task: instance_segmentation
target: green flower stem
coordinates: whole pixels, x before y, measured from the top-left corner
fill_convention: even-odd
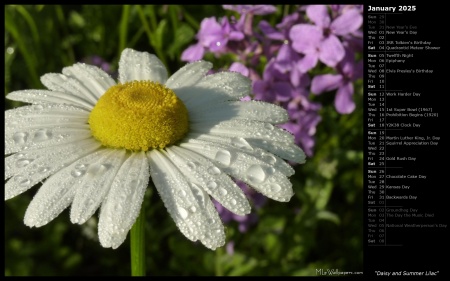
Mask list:
[[[146,271],[145,252],[145,219],[144,220],[145,212],[144,204],[143,202],[140,213],[136,221],[132,227],[130,232],[131,254],[131,270],[132,276],[145,276]]]
[[[218,276],[224,276],[222,265],[223,249],[221,248],[219,248],[215,250],[215,275]]]

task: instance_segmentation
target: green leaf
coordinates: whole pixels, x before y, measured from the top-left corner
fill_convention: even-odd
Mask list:
[[[338,225],[340,224],[340,220],[338,216],[335,214],[331,212],[324,210],[317,212],[317,218],[320,220],[324,220],[332,222]]]
[[[183,24],[175,31],[174,38],[174,39],[168,50],[168,53],[172,60],[174,57],[178,57],[181,52],[181,48],[182,48],[187,44],[193,40],[195,33],[193,29],[189,26],[187,24]]]
[[[151,38],[153,44],[155,48],[160,49],[163,45],[163,39],[166,34],[167,19],[164,19],[160,21],[155,31],[154,36],[155,37]]]

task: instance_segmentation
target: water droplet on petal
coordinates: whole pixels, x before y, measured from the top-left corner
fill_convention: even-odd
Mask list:
[[[220,188],[219,191],[222,196],[228,195],[226,194],[228,193],[226,189],[222,188]]]
[[[263,156],[263,160],[269,164],[271,165],[275,164],[276,160],[276,158],[272,155],[268,154],[264,154]]]
[[[215,156],[215,160],[221,164],[227,167],[230,165],[231,161],[231,155],[229,151],[225,150],[218,150]]]
[[[274,128],[274,126],[272,124],[268,123],[267,122],[264,126],[265,128],[269,130],[273,130]]]
[[[46,129],[40,129],[35,133],[33,138],[33,142],[42,142],[48,140],[52,138],[52,132],[50,130]]]
[[[217,187],[217,183],[213,181],[211,181],[207,183],[207,187],[211,189],[213,189]]]
[[[109,166],[106,164],[93,164],[95,165],[91,165],[87,171],[88,174],[92,176],[100,176],[105,173],[108,169]]]
[[[282,189],[281,186],[276,183],[271,183],[265,186],[265,187],[269,189],[271,193],[276,193],[280,191]]]
[[[75,169],[79,169],[82,170],[87,168],[87,165],[85,164],[77,164],[75,167]]]
[[[201,206],[205,206],[206,200],[203,192],[196,184],[192,183],[191,185],[192,187],[192,191],[195,198],[199,204]]]
[[[217,167],[211,167],[208,169],[208,173],[212,175],[217,175],[221,174],[220,168],[219,170]]]
[[[25,177],[21,175],[18,175],[13,178],[14,180],[14,181],[18,182],[24,179],[25,179]]]
[[[194,162],[190,161],[186,163],[188,164],[187,165],[189,169],[194,170],[197,168],[196,164]]]
[[[31,179],[24,179],[23,181],[19,182],[19,185],[24,187],[29,185],[31,181],[29,180]]]
[[[19,186],[24,187],[28,186],[30,183],[31,182],[30,179],[20,175],[19,175],[15,177],[14,176],[14,181],[18,183]]]
[[[192,206],[188,209],[193,213],[197,211],[197,208],[194,206]]]
[[[16,166],[17,168],[21,168],[25,167],[31,163],[32,161],[33,160],[25,159],[20,159],[16,161]]]
[[[72,171],[71,174],[72,176],[76,178],[81,176],[85,174],[85,171],[81,170],[78,170],[76,169]]]
[[[93,205],[95,202],[93,199],[89,199],[87,203],[87,205],[88,207]]]
[[[130,184],[130,188],[134,189],[135,188],[139,185],[140,185],[142,181],[141,180],[137,180],[135,179],[131,181]]]
[[[26,143],[28,137],[28,133],[24,132],[17,132],[13,135],[13,139],[16,145],[22,145]]]
[[[181,207],[177,207],[179,215],[183,218],[181,219],[185,219],[187,218],[189,214],[187,210]]]
[[[49,168],[47,167],[41,167],[39,168],[38,168],[37,172],[38,170],[38,172],[43,174],[44,173],[48,172],[49,170]]]
[[[41,105],[36,105],[32,108],[37,111],[41,111],[43,108],[43,106]]]
[[[247,176],[248,179],[252,182],[256,183],[260,183],[264,182],[265,178],[266,178],[266,174],[260,165],[254,164],[248,168],[246,172]]]
[[[230,199],[232,200],[230,201],[232,205],[236,205],[237,203],[238,202],[234,199]]]
[[[238,148],[252,151],[253,149],[249,143],[243,138],[237,137],[233,137],[231,140],[232,144]]]

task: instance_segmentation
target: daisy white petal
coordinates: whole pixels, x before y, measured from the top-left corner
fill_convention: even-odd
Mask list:
[[[121,245],[125,239],[128,233],[139,214],[149,179],[149,165],[148,160],[144,152],[133,153],[123,164],[115,177],[107,198],[103,203],[101,209],[98,226],[99,240],[103,247],[111,247],[114,249]]]
[[[49,90],[61,92],[66,92],[71,94],[75,96],[81,97],[88,101],[93,107],[95,106],[97,99],[94,93],[84,87],[80,81],[74,78],[66,76],[62,74],[56,73],[49,73],[41,76],[41,81]]]
[[[90,110],[93,108],[92,104],[86,99],[82,97],[74,96],[68,93],[64,92],[53,91],[43,90],[20,90],[9,93],[6,97],[11,100],[24,102],[26,103],[41,104],[54,103],[71,105],[76,106]]]
[[[12,198],[24,192],[39,182],[77,159],[86,155],[98,148],[100,144],[90,139],[81,141],[76,144],[71,144],[56,146],[46,149],[32,150],[10,156],[5,159],[5,176],[13,177],[5,184],[5,200]]]
[[[87,139],[74,141],[70,143],[61,144],[56,146],[46,147],[42,148],[30,149],[16,153],[5,158],[5,180],[17,174],[26,173],[23,171],[28,171],[28,173],[33,174],[37,171],[33,170],[45,166],[52,166],[59,165],[61,167],[70,162],[65,162],[66,160],[70,161],[70,159],[66,159],[63,155],[70,154],[76,157],[82,156],[82,152],[80,155],[75,155],[77,151],[81,152],[83,147],[96,147],[101,146],[90,137]],[[55,156],[56,158],[47,156]]]
[[[195,62],[189,63],[182,67],[170,77],[165,84],[168,87],[172,89],[176,89],[184,87],[191,86],[195,84],[205,76],[208,71],[213,67],[212,63],[204,61],[199,61]]]
[[[25,106],[15,109],[5,111],[5,135],[34,128],[43,128],[63,126],[82,127],[86,126],[82,124],[87,124],[89,114],[88,112],[78,108],[70,106],[65,106],[56,104],[52,104],[52,107],[44,107],[40,105]]]
[[[218,153],[225,150],[229,152],[231,161],[226,167],[222,165],[221,169],[233,177],[246,183],[264,195],[272,199],[279,201],[289,201],[293,194],[292,185],[285,175],[270,165],[249,154],[236,150],[226,150],[227,147],[217,144],[211,144],[206,146],[202,144],[190,143],[183,143],[181,146],[191,150],[208,158],[220,165],[219,161],[215,160]]]
[[[285,130],[268,123],[250,120],[229,120],[218,123],[208,120],[191,124],[191,131],[194,132],[219,136],[249,138],[259,138],[267,141],[288,142],[294,142],[294,136]]]
[[[210,135],[200,135],[192,133],[187,136],[185,143],[194,143],[206,146],[212,143],[215,144],[219,144],[227,148],[217,152],[215,159],[219,166],[219,167],[228,166],[232,159],[229,151],[233,150],[237,150],[253,156],[266,163],[272,166],[288,177],[295,173],[294,169],[282,159],[275,155],[267,151],[256,146],[251,146],[244,138],[235,138],[221,137]]]
[[[29,123],[36,124],[48,124],[75,123],[80,124],[87,123],[89,112],[80,108],[58,104],[50,104],[46,105],[30,105],[8,110],[5,111],[5,130],[12,130],[14,126],[15,128],[29,125]],[[42,116],[42,120],[38,118]]]
[[[186,87],[178,89],[174,89],[177,95],[191,111],[203,108],[207,105],[220,103],[225,101],[236,100],[249,95],[251,91],[251,80],[237,72],[220,72],[214,74],[208,75],[204,77],[196,84],[190,87]]]
[[[118,171],[125,160],[126,150],[105,149],[102,154],[97,158],[95,163],[89,165],[84,176],[80,182],[76,184],[77,191],[74,198],[70,214],[71,222],[81,224],[88,220],[94,213],[105,199],[111,187],[111,185]]]
[[[272,141],[267,141],[263,139],[257,138],[245,138],[250,145],[258,147],[268,151],[284,159],[297,163],[303,164],[306,160],[306,156],[303,150],[296,145],[296,144],[292,142]]]
[[[76,190],[75,185],[85,173],[89,162],[90,163],[95,162],[101,152],[99,150],[77,160],[73,163],[54,174],[45,181],[34,197],[27,209],[25,215],[24,222],[27,226],[34,227],[39,227],[46,224],[55,218],[65,209],[71,204],[75,196]]]
[[[223,226],[213,205],[208,195],[200,188],[195,185],[190,185],[174,164],[161,152],[155,150],[147,154],[150,160],[151,175],[155,185],[168,211],[183,234],[187,233],[187,237],[193,240],[199,240],[208,248],[214,249],[223,245],[225,237]]]
[[[79,85],[83,86],[89,93],[92,96],[97,100],[112,86],[117,83],[107,73],[97,66],[89,65],[82,63],[77,63],[72,66],[63,68],[62,73],[68,77],[78,80]],[[77,84],[76,88],[84,94],[88,94],[86,92],[81,90]],[[71,85],[75,85],[72,82]]]
[[[245,102],[233,101],[209,106],[204,109],[192,110],[190,116],[191,123],[201,123],[205,120],[217,123],[225,120],[242,119],[253,120],[277,124],[285,123],[288,119],[288,115],[285,109],[273,104],[265,103],[267,102],[251,101]]]
[[[246,197],[241,188],[236,185],[227,174],[224,173],[209,160],[200,155],[181,147],[174,146],[167,149],[171,160],[174,162],[190,183],[199,186],[226,208],[236,214],[242,216],[250,213],[251,209],[250,205]],[[226,158],[226,151],[222,151],[222,152]]]
[[[162,84],[166,82],[168,76],[167,71],[165,67],[159,59],[154,55],[145,52],[141,52],[130,49],[125,49],[122,53],[119,62],[119,81],[122,83],[135,80],[149,80],[154,82],[158,82]]]
[[[65,143],[70,143],[74,141],[92,138],[92,136],[88,128],[83,124],[77,124],[72,127],[67,126],[63,127],[46,127],[40,126],[33,128],[20,128],[5,132],[5,154],[17,152],[27,149],[32,149],[42,148]]]

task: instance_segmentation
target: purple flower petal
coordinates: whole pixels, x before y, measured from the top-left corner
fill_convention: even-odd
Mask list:
[[[301,77],[304,73],[300,71],[298,67],[293,67],[290,72],[290,81],[294,87],[299,87],[301,79]]]
[[[302,59],[298,61],[297,66],[300,71],[301,72],[305,73],[316,66],[317,63],[319,58],[319,53],[317,52],[312,52],[307,54],[302,58]]]
[[[307,86],[308,87],[310,84],[310,80],[309,75],[308,75],[304,72],[300,71],[298,64],[294,67],[293,67],[290,73],[290,81],[292,85],[296,88],[296,92],[303,92]],[[294,96],[296,96],[295,93]]]
[[[329,27],[331,19],[330,18],[328,12],[327,6],[325,5],[309,5],[306,10],[307,15],[311,21],[315,23],[318,26],[323,28],[328,27]]]
[[[253,14],[256,15],[265,15],[270,14],[276,12],[277,9],[276,8],[274,5],[254,5],[252,11]]]
[[[353,73],[352,77],[353,81],[358,79],[363,78],[363,66],[364,68],[363,60],[359,60],[361,61],[356,62],[353,68]]]
[[[224,17],[221,19],[221,23],[222,29],[221,31],[222,37],[225,37],[230,40],[239,41],[243,39],[244,38],[244,34],[242,32],[235,30],[235,26],[232,27],[230,23],[226,17]]]
[[[289,36],[292,41],[292,45],[293,49],[300,53],[307,53],[316,50],[323,38],[323,32],[321,28],[317,26],[306,24],[298,24],[293,26],[290,31]]]
[[[285,38],[283,34],[272,27],[267,21],[263,20],[261,21],[260,21],[258,25],[260,30],[262,31],[267,38],[274,40],[285,40]]]
[[[272,5],[222,5],[223,8],[226,9],[235,11],[241,14],[244,14],[251,13],[255,15],[264,15],[273,13],[276,11],[276,7]]]
[[[352,76],[355,62],[355,55],[353,51],[349,49],[346,49],[346,52],[344,57],[339,63],[337,67],[339,71],[345,75],[346,76]]]
[[[356,31],[362,24],[363,22],[363,18],[359,11],[355,9],[350,9],[335,19],[331,24],[330,29],[334,34],[339,35],[345,35],[352,32]]]
[[[279,126],[283,128],[292,134],[295,135],[300,132],[300,126],[296,123],[294,123],[290,121],[290,122],[281,125]]]
[[[191,62],[199,60],[203,58],[204,52],[204,47],[199,43],[192,45],[189,47],[184,51],[183,52],[181,56],[181,60],[184,61]]]
[[[269,92],[269,83],[264,80],[258,80],[253,83],[253,87],[254,99],[256,100],[260,100],[270,102],[274,102],[276,97]]]
[[[342,114],[348,114],[354,111],[355,107],[356,107],[352,97],[354,91],[353,86],[353,84],[349,82],[341,86],[338,90],[336,94],[334,103],[337,111]]]
[[[249,76],[249,69],[241,63],[237,62],[234,62],[229,68],[230,71],[233,71],[238,72],[247,77]]]
[[[345,51],[343,46],[339,39],[335,36],[334,35],[330,35],[330,36],[324,39],[321,44],[320,49],[320,53],[319,58],[322,62],[331,67],[335,67],[343,58],[345,54]]]
[[[294,13],[283,17],[282,22],[276,25],[277,28],[280,29],[288,29],[294,25],[297,21],[299,17],[299,15],[298,13]]]
[[[226,251],[228,255],[233,255],[234,253],[234,243],[235,245],[234,241],[231,241],[227,243],[226,246]]]
[[[219,52],[224,50],[225,49],[228,42],[228,39],[224,37],[220,37],[218,36],[214,42],[211,42],[209,46],[210,51],[215,52]],[[212,38],[214,37],[209,37]]]
[[[242,32],[238,31],[231,31],[228,35],[229,40],[236,41],[240,41],[240,40],[244,39],[244,34]]]
[[[202,46],[208,47],[212,44],[214,44],[222,38],[222,29],[221,25],[217,22],[215,17],[209,17],[211,18],[206,18],[202,20],[200,30],[198,34],[197,33],[198,40],[204,45]]]
[[[236,5],[222,5],[222,8],[228,10],[236,11]]]
[[[318,75],[313,78],[311,85],[311,92],[315,94],[319,94],[336,89],[340,86],[341,86],[343,79],[342,75],[326,74],[324,75]]]
[[[290,100],[292,95],[292,89],[290,84],[286,82],[274,82],[272,85],[271,89],[271,93],[272,93],[276,96],[276,100],[284,102]]]
[[[289,45],[285,44],[283,44],[280,48],[276,57],[275,63],[274,67],[279,71],[283,73],[285,73],[291,70],[295,61],[299,60],[299,56]]]

